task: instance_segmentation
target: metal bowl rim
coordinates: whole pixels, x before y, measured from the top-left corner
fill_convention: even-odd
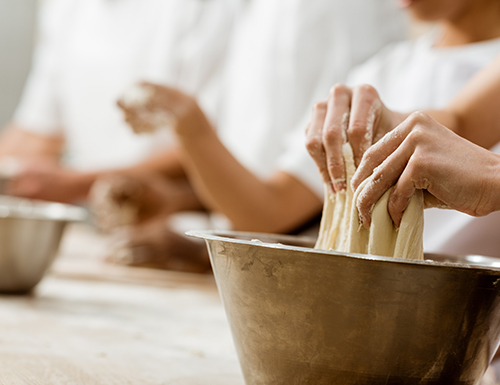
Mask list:
[[[78,206],[64,203],[36,200],[0,195],[0,219],[9,218],[16,218],[32,220],[76,221],[85,221],[88,217],[87,211],[83,208]]]
[[[253,239],[272,236],[277,237],[285,241],[288,239],[291,241],[303,240],[304,241],[311,240],[314,242],[313,238],[288,235],[274,234],[268,233],[248,232],[225,230],[190,230],[185,233],[186,235],[207,240],[218,241],[248,245],[264,248],[285,250],[309,253],[320,255],[330,255],[338,257],[351,258],[400,264],[405,264],[429,267],[442,268],[449,268],[471,270],[480,270],[483,272],[491,272],[492,274],[500,272],[500,267],[477,264],[470,264],[458,262],[445,262],[435,261],[431,259],[420,260],[406,259],[373,255],[343,252],[339,252],[334,250],[321,250],[307,247],[287,245],[282,243],[256,242],[249,240],[241,239],[236,237],[241,236]],[[424,254],[429,257],[435,256],[448,257],[453,257],[452,255],[431,253]],[[477,255],[460,255],[460,257],[473,257]],[[484,257],[490,259],[497,259],[500,263],[500,259],[492,257]]]

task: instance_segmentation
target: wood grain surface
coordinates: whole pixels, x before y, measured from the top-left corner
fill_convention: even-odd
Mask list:
[[[86,228],[76,226],[70,229],[63,243],[60,254],[51,271],[31,295],[23,296],[0,296],[0,384],[67,385],[79,384],[106,385],[124,384],[159,385],[244,385],[223,309],[212,277],[109,265],[103,262],[99,255],[105,248],[106,240]]]

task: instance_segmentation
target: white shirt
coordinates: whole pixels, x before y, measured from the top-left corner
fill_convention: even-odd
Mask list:
[[[444,108],[475,73],[492,61],[500,52],[500,39],[453,47],[439,48],[433,48],[434,42],[440,37],[437,30],[423,36],[415,41],[409,41],[391,45],[385,48],[365,63],[350,72],[347,81],[349,85],[369,84],[375,87],[386,106],[390,109],[403,112],[408,112],[432,108],[437,109]]]
[[[322,195],[321,181],[315,167],[305,149],[304,131],[314,102],[327,97],[329,88],[335,83],[343,80],[351,67],[363,61],[383,46],[404,36],[405,24],[404,16],[396,8],[393,0],[252,0],[239,21],[236,32],[231,42],[223,92],[224,101],[219,122],[219,133],[223,142],[242,164],[262,178],[270,177],[277,169],[286,171]]]
[[[405,112],[431,108],[439,109],[446,106],[456,94],[475,73],[488,64],[500,53],[500,39],[449,48],[433,48],[434,42],[439,35],[436,31],[413,42],[406,42],[390,46],[386,48],[366,63],[352,71],[348,79],[349,85],[370,84],[376,88],[382,100],[389,109]],[[426,252],[432,252],[454,254],[476,254],[500,257],[500,212],[494,213],[485,217],[477,218],[452,210],[428,209],[424,211],[424,248]]]
[[[171,144],[173,139],[163,132],[152,135],[135,136],[124,122],[122,115],[115,102],[127,87],[141,80],[155,81],[179,88],[198,97],[201,105],[212,116],[218,96],[217,82],[233,20],[233,15],[239,0],[50,0],[41,13],[39,42],[32,70],[21,102],[13,120],[24,129],[43,135],[63,134],[66,139],[68,162],[73,168],[88,170],[125,167],[136,163]]]

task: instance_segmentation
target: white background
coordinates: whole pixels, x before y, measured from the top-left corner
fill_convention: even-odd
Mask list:
[[[30,68],[32,51],[35,39],[35,21],[37,4],[37,0],[0,0],[0,128],[2,128],[10,119],[20,97],[26,77]]]

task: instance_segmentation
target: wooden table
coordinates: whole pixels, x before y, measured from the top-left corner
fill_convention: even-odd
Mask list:
[[[59,385],[87,384],[96,385],[166,385],[244,385],[223,309],[218,295],[213,277],[110,265],[102,262],[101,256],[105,247],[105,241],[91,230],[80,225],[70,228],[64,239],[59,256],[50,272],[31,296],[0,296],[0,384]]]

